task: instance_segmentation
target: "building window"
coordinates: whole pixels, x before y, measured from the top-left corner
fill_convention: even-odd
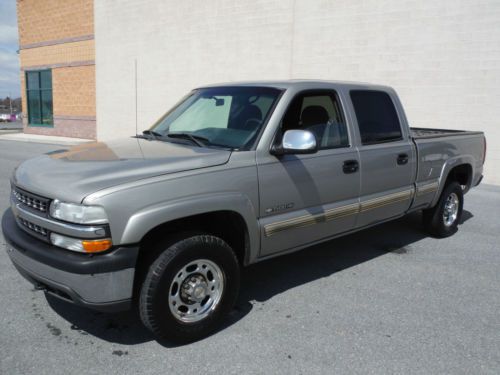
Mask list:
[[[26,88],[27,96],[28,118],[28,125],[33,126],[53,126],[53,110],[52,87],[52,77],[51,70],[43,70],[41,71],[32,71],[26,72]]]

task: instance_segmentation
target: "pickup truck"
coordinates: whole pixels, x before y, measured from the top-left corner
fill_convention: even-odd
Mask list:
[[[153,125],[141,134],[108,142],[95,142],[59,150],[25,161],[16,168],[11,179],[12,192],[10,206],[1,219],[9,257],[19,272],[39,289],[77,305],[110,312],[136,308],[144,325],[158,337],[180,342],[197,340],[216,330],[233,307],[239,292],[240,269],[247,265],[291,252],[421,210],[424,227],[436,238],[454,234],[461,219],[464,193],[481,182],[487,143],[482,132],[410,128],[396,91],[389,87],[359,83],[293,80],[289,81],[233,83],[202,87],[192,91]]]

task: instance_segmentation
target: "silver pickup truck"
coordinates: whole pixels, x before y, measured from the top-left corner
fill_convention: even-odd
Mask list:
[[[241,267],[394,219],[416,210],[423,210],[424,225],[432,236],[445,237],[455,233],[461,217],[464,193],[481,182],[486,147],[483,132],[410,128],[398,96],[392,88],[368,84],[318,81],[281,81],[234,83],[194,89],[143,134],[106,143],[98,142],[55,151],[22,163],[12,174],[11,208],[3,215],[2,226],[9,256],[16,268],[39,289],[75,304],[105,311],[115,311],[137,307],[144,325],[158,336],[181,342],[193,341],[207,335],[219,326],[238,296]]]

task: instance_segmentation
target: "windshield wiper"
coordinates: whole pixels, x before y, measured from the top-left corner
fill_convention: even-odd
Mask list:
[[[174,138],[187,139],[198,146],[199,147],[204,147],[207,143],[210,144],[210,140],[206,138],[201,136],[195,135],[193,135],[189,133],[169,133],[168,132],[167,137]]]
[[[157,140],[162,137],[162,134],[159,133],[152,130],[144,130],[142,133],[143,135],[150,136],[155,140]]]

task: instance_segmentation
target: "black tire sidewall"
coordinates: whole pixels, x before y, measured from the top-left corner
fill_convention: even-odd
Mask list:
[[[164,251],[151,266],[142,287],[141,294],[141,304],[146,303],[145,294],[150,294],[151,298],[149,302],[150,306],[141,306],[141,317],[150,320],[147,325],[158,336],[180,342],[186,342],[193,341],[207,335],[219,326],[224,317],[230,312],[238,296],[240,279],[239,266],[235,255],[231,248],[223,241],[216,237],[208,235],[196,235],[176,242]],[[217,264],[221,269],[224,275],[224,288],[221,300],[215,309],[204,319],[198,322],[185,323],[175,318],[169,307],[168,296],[172,280],[180,269],[190,262],[197,259],[207,259]],[[148,317],[142,316],[143,307],[151,309]]]
[[[427,217],[426,221],[430,219],[430,229],[433,234],[438,237],[447,237],[453,234],[457,231],[459,222],[460,222],[463,210],[464,199],[463,196],[463,191],[461,185],[457,182],[450,182],[445,188],[435,209],[431,212],[433,216]],[[459,202],[457,217],[451,225],[447,226],[444,222],[443,214],[447,198],[453,193],[457,195]]]

